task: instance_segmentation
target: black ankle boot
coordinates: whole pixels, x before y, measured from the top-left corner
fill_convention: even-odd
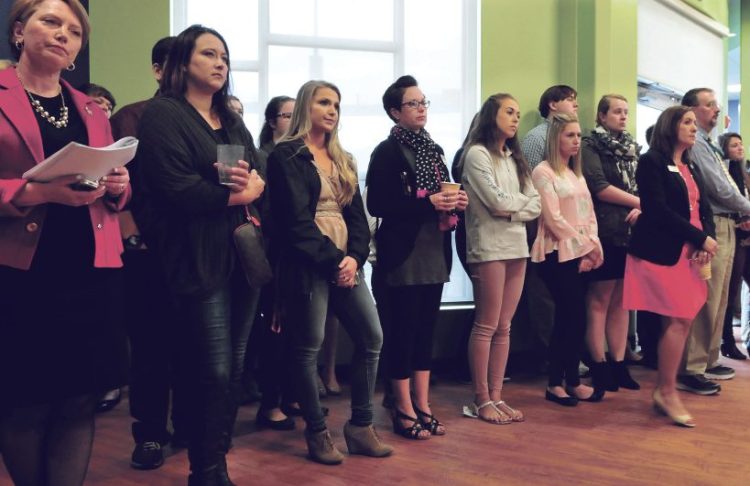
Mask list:
[[[228,473],[226,460],[226,456],[222,456],[217,467],[217,480],[218,486],[235,486],[237,485],[230,480]]]
[[[592,379],[592,385],[595,390],[603,392],[606,391],[617,391],[618,388],[617,384],[613,378],[611,370],[608,362],[593,362],[590,368]]]
[[[630,375],[627,365],[624,361],[612,361],[611,363],[614,379],[619,387],[632,390],[639,390],[640,386]]]
[[[721,348],[721,354],[725,357],[732,359],[739,360],[744,360],[748,358],[737,348],[736,344],[732,341],[733,342],[728,342],[722,343]]]

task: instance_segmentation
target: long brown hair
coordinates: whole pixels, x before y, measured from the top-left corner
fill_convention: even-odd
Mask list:
[[[512,95],[505,93],[497,93],[489,97],[483,104],[477,116],[476,123],[473,123],[467,141],[464,146],[467,150],[470,145],[478,144],[483,146],[492,154],[499,157],[503,155],[499,146],[500,131],[497,125],[497,115],[502,106],[503,100],[516,100]],[[521,150],[517,132],[513,137],[506,139],[504,144],[512,153],[512,158],[515,163],[520,187],[523,192],[530,177],[530,170],[527,162]]]
[[[691,110],[689,106],[678,105],[667,108],[657,119],[650,142],[649,150],[657,151],[670,160],[673,158],[675,149],[678,143],[678,136],[679,126],[684,116]],[[687,164],[689,160],[690,149],[689,148],[682,153],[682,161]]]
[[[327,81],[311,80],[302,85],[297,95],[295,105],[287,134],[279,140],[279,142],[304,139],[312,129],[312,123],[310,119],[310,111],[314,95],[319,89],[328,88],[332,90],[341,98],[340,91],[337,86]],[[353,156],[342,148],[338,138],[338,121],[332,131],[324,136],[326,148],[338,172],[339,183],[342,189],[338,202],[343,206],[350,204],[355,194],[358,182]]]

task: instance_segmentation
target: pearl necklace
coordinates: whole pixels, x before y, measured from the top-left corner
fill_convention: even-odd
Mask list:
[[[60,85],[60,92],[61,104],[62,104],[58,118],[57,118],[44,109],[39,100],[35,99],[30,92],[25,86],[20,77],[17,69],[16,71],[16,75],[20,83],[30,100],[33,109],[43,118],[52,125],[58,128],[63,128],[67,127],[69,119],[68,108],[65,103],[62,87]]]
[[[68,112],[68,108],[65,103],[62,87],[60,90],[60,96],[62,105],[60,109],[59,118],[51,115],[41,104],[39,100],[35,99],[29,91],[24,88],[31,102],[33,109],[38,113],[48,122],[57,128],[63,128],[67,127],[69,118]]]

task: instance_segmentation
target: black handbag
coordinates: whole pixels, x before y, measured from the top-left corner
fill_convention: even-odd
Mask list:
[[[245,211],[247,222],[237,227],[233,233],[233,237],[239,260],[242,266],[249,285],[254,288],[261,288],[272,279],[272,272],[270,264],[267,258],[261,228],[261,221],[255,216],[250,214],[249,208],[245,205]]]

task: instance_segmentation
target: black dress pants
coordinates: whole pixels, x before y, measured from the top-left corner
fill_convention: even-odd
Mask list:
[[[558,255],[556,251],[546,255],[546,260],[539,265],[539,273],[546,284],[554,302],[555,309],[554,322],[549,348],[549,363],[548,386],[562,386],[564,381],[566,385],[573,387],[580,385],[578,368],[582,353],[586,326],[586,310],[585,303],[586,285],[585,274],[578,273],[579,258],[564,262],[558,262]]]
[[[184,419],[181,420],[181,403],[174,382],[174,352],[176,344],[174,328],[175,314],[173,302],[159,269],[159,264],[151,251],[130,249],[123,253],[125,287],[124,310],[130,342],[131,360],[131,377],[129,402],[131,415],[135,420],[131,427],[135,443],[152,441],[164,444],[169,441],[170,435],[167,429],[170,403],[170,391],[172,391],[172,420],[175,431],[184,426]]]

